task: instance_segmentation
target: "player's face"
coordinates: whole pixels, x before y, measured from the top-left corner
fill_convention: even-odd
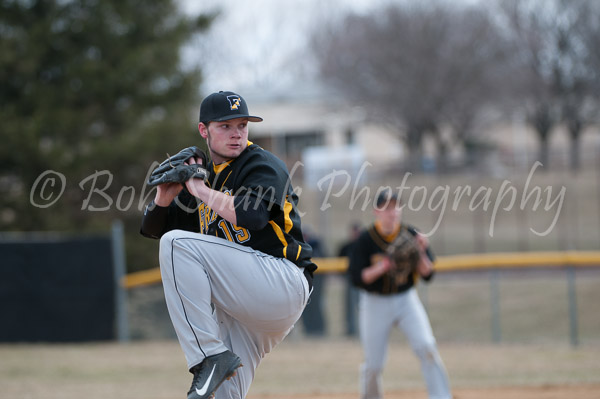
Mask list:
[[[202,137],[206,139],[212,160],[216,165],[231,159],[237,158],[247,146],[248,140],[248,118],[237,118],[221,122],[211,122],[208,127],[201,123],[199,125],[199,131]]]
[[[401,206],[395,202],[391,201],[384,207],[380,209],[375,209],[375,217],[379,222],[383,230],[387,233],[391,233],[397,228],[401,221],[402,211]]]

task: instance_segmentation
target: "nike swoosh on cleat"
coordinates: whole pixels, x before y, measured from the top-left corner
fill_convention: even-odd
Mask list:
[[[201,396],[205,395],[207,393],[208,387],[212,379],[216,367],[216,363],[213,367],[211,372],[207,380],[201,389],[196,388],[196,393]]]

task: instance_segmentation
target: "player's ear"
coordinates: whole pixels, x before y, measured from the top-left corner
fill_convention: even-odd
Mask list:
[[[207,124],[203,123],[204,122],[199,122],[198,127],[199,132],[202,138],[203,137],[205,140],[208,136],[208,128]]]

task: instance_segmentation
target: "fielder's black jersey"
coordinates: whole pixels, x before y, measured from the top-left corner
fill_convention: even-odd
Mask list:
[[[184,189],[170,206],[163,217],[165,223],[157,234],[155,227],[145,228],[142,221],[142,234],[156,239],[172,229],[182,229],[217,236],[260,251],[273,256],[287,259],[301,267],[306,267],[311,274],[317,267],[311,262],[312,249],[303,239],[300,220],[297,209],[298,198],[292,187],[288,171],[284,163],[272,154],[258,146],[249,142],[248,147],[236,158],[215,166],[211,161],[207,166],[209,173],[207,185],[213,189],[234,197],[238,225],[234,225],[221,217],[204,203],[191,195]],[[251,216],[259,211],[269,211],[269,219],[266,225],[256,226]]]
[[[414,286],[418,277],[416,273],[405,276],[400,276],[392,269],[384,274],[376,280],[369,284],[365,284],[362,279],[362,270],[377,262],[384,254],[388,245],[392,242],[402,229],[408,229],[412,234],[416,234],[415,227],[408,225],[401,225],[397,232],[387,236],[382,234],[376,222],[361,233],[353,245],[349,259],[349,266],[348,271],[351,280],[354,285],[367,291],[385,295],[403,292]],[[433,254],[428,247],[427,254],[432,261],[434,260]],[[423,278],[426,282],[433,277],[433,273]]]

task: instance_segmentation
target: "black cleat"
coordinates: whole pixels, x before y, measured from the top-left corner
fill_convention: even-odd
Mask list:
[[[242,366],[240,358],[232,352],[228,350],[225,352],[207,357],[199,364],[191,368],[190,371],[194,375],[191,387],[188,393],[187,399],[207,399],[213,397],[214,393],[223,382],[236,375],[236,369]]]

